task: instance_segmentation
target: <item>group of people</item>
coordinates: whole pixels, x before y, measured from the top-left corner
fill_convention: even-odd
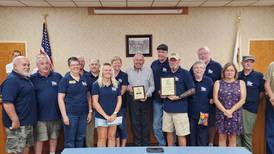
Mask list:
[[[244,146],[252,152],[252,136],[260,100],[265,97],[267,102],[266,115],[266,138],[268,154],[274,154],[274,61],[270,64],[267,73],[263,74],[254,70],[255,57],[250,55],[242,57],[243,70],[239,72],[234,64],[228,62],[223,66],[211,58],[211,53],[208,47],[203,47],[197,50],[198,59],[188,71],[180,66],[181,58],[178,53],[168,53],[168,45],[160,44],[157,48],[158,59],[152,62],[151,66],[144,66],[145,59],[141,52],[137,52],[133,58],[133,65],[124,72],[121,69],[123,60],[117,56],[113,57],[109,63],[100,64],[98,59],[91,59],[89,65],[90,71],[85,71],[85,62],[84,57],[71,57],[67,60],[69,71],[63,76],[54,71],[50,60],[45,54],[39,54],[36,58],[37,72],[30,74],[30,63],[27,57],[21,56],[15,52],[13,62],[6,68],[11,70],[1,86],[1,90],[3,106],[3,120],[7,137],[5,150],[9,153],[23,153],[28,152],[28,148],[34,144],[36,154],[42,154],[43,141],[49,141],[50,154],[55,154],[58,137],[63,125],[64,133],[64,148],[94,147],[94,128],[96,128],[98,137],[97,142],[97,147],[105,147],[126,146],[128,134],[128,127],[126,118],[130,118],[133,135],[133,145],[138,146],[150,146],[150,137],[151,119],[154,134],[159,146],[173,146],[177,144],[181,146],[213,146],[216,132],[219,138],[218,146]],[[161,94],[161,78],[175,78],[175,95],[167,96]],[[133,89],[138,86],[144,86],[144,98],[136,100]],[[127,117],[127,110],[131,116]]]

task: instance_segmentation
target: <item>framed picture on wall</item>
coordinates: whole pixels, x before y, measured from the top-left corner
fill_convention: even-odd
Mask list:
[[[152,57],[152,35],[150,34],[146,34],[148,35],[126,35],[126,57],[132,57],[138,52],[142,52],[145,57]]]

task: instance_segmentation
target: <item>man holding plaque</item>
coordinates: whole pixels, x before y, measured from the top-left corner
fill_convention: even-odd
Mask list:
[[[161,44],[157,47],[158,59],[154,61],[151,65],[152,71],[153,69],[154,82],[155,86],[155,90],[153,94],[153,128],[154,134],[158,142],[159,146],[164,146],[166,145],[166,141],[162,130],[162,126],[163,108],[163,100],[160,96],[160,81],[161,77],[165,76],[165,75],[170,69],[167,55],[168,53],[168,46],[164,44]]]
[[[195,92],[194,84],[192,78],[190,74],[187,70],[181,68],[179,64],[180,60],[179,55],[173,52],[170,56],[169,63],[171,70],[168,74],[166,82],[171,82],[174,80],[174,87],[170,86],[172,84],[162,84],[162,90],[167,96],[161,96],[165,98],[164,102],[163,125],[163,131],[167,133],[167,142],[168,146],[173,146],[174,137],[173,132],[175,132],[178,137],[178,142],[179,146],[186,146],[187,140],[186,142],[186,137],[190,132],[189,120],[188,115],[188,102],[187,97],[193,95]],[[167,86],[168,90],[165,88]]]
[[[151,103],[151,97],[154,90],[154,85],[153,74],[151,68],[143,66],[144,62],[144,56],[140,53],[138,53],[133,57],[134,67],[130,68],[127,70],[129,86],[128,85],[129,97],[129,103],[131,115],[131,121],[133,132],[133,141],[135,146],[149,146],[150,142],[150,125]]]

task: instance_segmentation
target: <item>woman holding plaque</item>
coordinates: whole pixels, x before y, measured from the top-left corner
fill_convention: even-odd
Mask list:
[[[93,84],[92,91],[93,105],[96,111],[95,114],[95,128],[97,128],[98,137],[97,146],[100,147],[113,147],[115,146],[115,142],[117,125],[120,125],[122,122],[122,117],[118,117],[117,115],[120,110],[122,103],[121,93],[121,89],[119,87],[119,82],[115,79],[114,72],[110,64],[109,63],[105,63],[102,67],[99,76],[98,80]]]
[[[209,138],[208,139],[209,133],[208,122],[209,114],[209,105],[213,103],[212,96],[213,85],[213,81],[208,77],[204,75],[205,69],[206,67],[203,61],[198,61],[196,62],[195,62],[192,68],[193,70],[193,79],[195,86],[195,94],[190,97],[189,102],[189,109],[188,111],[190,124],[190,128],[189,145],[192,146],[207,146]]]
[[[242,106],[245,102],[246,94],[246,89],[245,84],[242,80],[237,80],[237,70],[234,64],[228,62],[224,67],[222,74],[222,80],[215,81],[214,87],[213,98],[217,108],[216,117],[216,129],[219,135],[219,146],[231,146],[236,146],[236,136],[242,134],[243,130]],[[227,144],[227,138],[228,140],[228,145]]]

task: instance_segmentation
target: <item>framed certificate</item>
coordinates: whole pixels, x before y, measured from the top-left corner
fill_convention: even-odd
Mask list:
[[[176,95],[175,81],[175,77],[162,77],[161,80],[161,85],[160,83],[161,87],[160,94],[163,96],[171,96]]]
[[[146,99],[145,98],[145,91],[144,86],[136,86],[132,87],[133,89],[133,94],[134,100]]]

